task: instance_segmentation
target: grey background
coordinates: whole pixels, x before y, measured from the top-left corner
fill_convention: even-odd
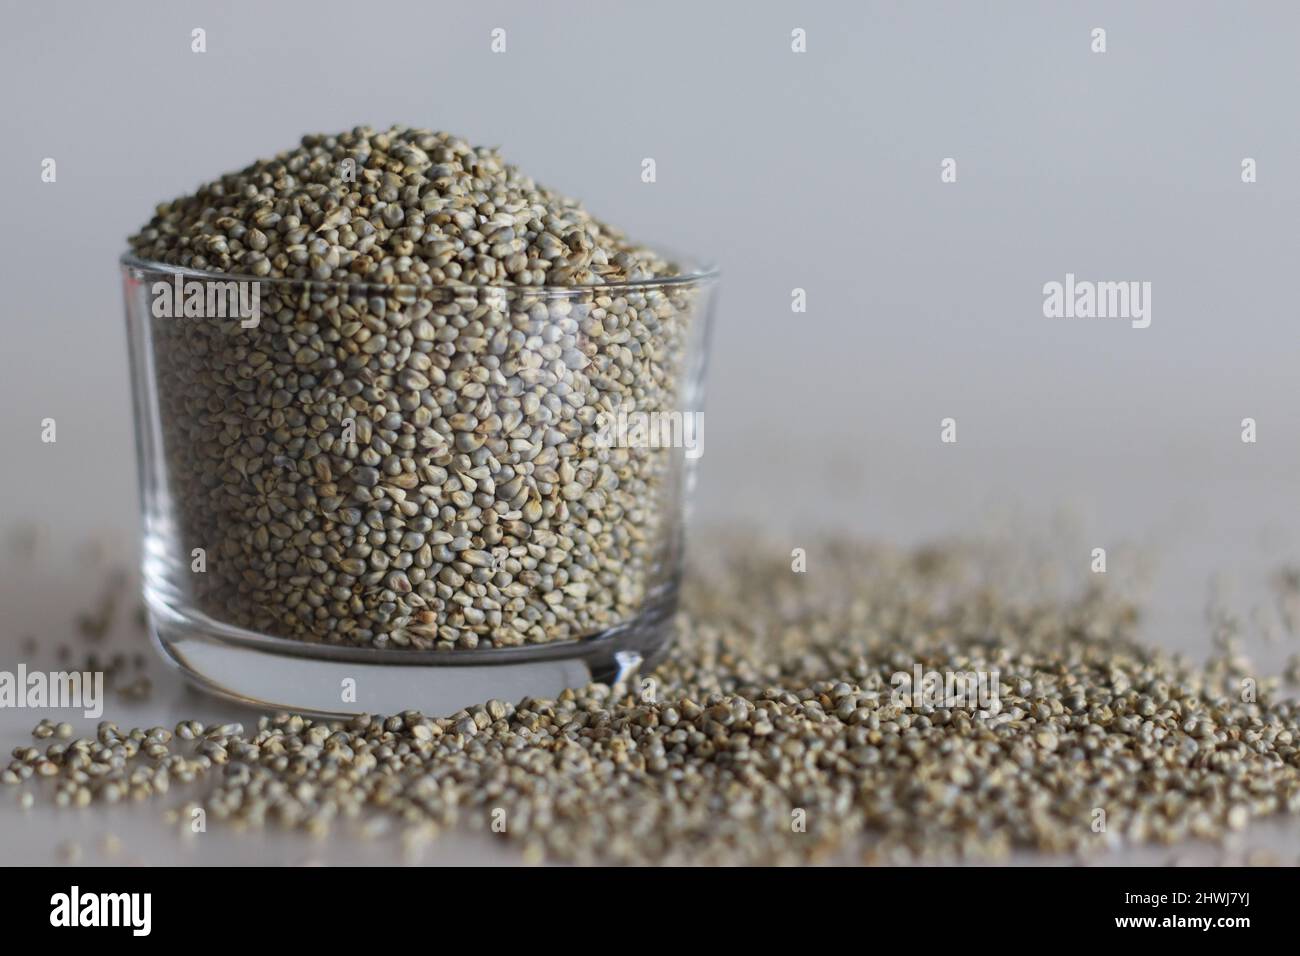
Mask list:
[[[117,256],[156,203],[293,144],[301,134],[398,121],[454,131],[474,142],[500,145],[506,157],[634,235],[716,260],[723,270],[696,515],[701,527],[736,520],[769,528],[789,548],[806,544],[815,527],[846,527],[905,543],[945,534],[994,532],[1044,540],[1084,568],[1091,546],[1112,548],[1112,576],[1155,564],[1149,638],[1199,654],[1208,647],[1201,617],[1209,580],[1242,582],[1244,614],[1267,570],[1297,557],[1296,285],[1300,128],[1294,123],[1300,10],[1292,3],[571,3],[4,2],[0,30],[0,189],[4,343],[0,353],[0,527],[37,523],[46,529],[41,559],[6,554],[0,667],[15,667],[18,630],[62,641],[74,612],[99,586],[83,544],[92,532],[130,562],[135,544],[135,474]],[[1046,320],[1041,287],[1070,271],[1082,278],[1151,281],[1154,321],[1143,331],[1116,320]],[[53,831],[17,824],[5,808],[0,826],[31,859],[46,859]],[[168,684],[158,719],[207,705]],[[299,849],[251,840],[233,853],[289,861]],[[958,445],[938,442],[942,417],[958,419]],[[7,711],[0,720],[12,738],[34,721]],[[1240,443],[1240,420],[1259,420],[1259,444]],[[508,30],[508,53],[489,52],[491,28]],[[790,313],[791,288],[807,289],[808,313]],[[57,444],[39,442],[42,418],[58,420]],[[1255,157],[1260,181],[1243,185],[1239,162]],[[958,160],[958,183],[939,182],[944,157]],[[791,28],[807,30],[808,53],[790,52]],[[1090,52],[1091,28],[1107,29],[1108,52]],[[207,53],[190,53],[191,28],[207,30]],[[41,183],[41,159],[57,159],[58,183]],[[658,182],[640,182],[641,158],[656,159]]]

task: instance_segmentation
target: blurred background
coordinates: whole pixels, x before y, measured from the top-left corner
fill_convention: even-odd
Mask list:
[[[302,134],[397,122],[443,129],[501,149],[506,158],[634,236],[717,261],[723,270],[695,513],[697,535],[735,522],[768,530],[785,549],[806,545],[817,529],[845,529],[905,544],[962,533],[1047,543],[1086,572],[1092,547],[1108,547],[1111,573],[1151,582],[1148,638],[1201,655],[1209,648],[1206,596],[1231,591],[1262,632],[1272,626],[1264,586],[1275,569],[1297,560],[1300,423],[1296,418],[1300,133],[1294,119],[1300,8],[1288,3],[782,3],[376,2],[3,3],[0,26],[3,345],[0,349],[0,526],[41,541],[6,550],[0,667],[14,667],[20,635],[55,641],[104,586],[99,567],[136,563],[135,463],[117,257],[157,203],[294,144]],[[1043,284],[1079,279],[1151,282],[1151,323],[1043,317]],[[44,860],[49,833],[23,834],[25,853]],[[9,711],[0,720],[12,737],[31,722]],[[941,419],[956,419],[957,443],[940,442]],[[57,420],[57,443],[41,443],[42,419]],[[1257,420],[1258,442],[1241,442],[1244,417]],[[492,29],[506,30],[506,53],[490,51]],[[657,181],[641,182],[642,159],[655,159]],[[793,289],[806,290],[807,312],[791,312]],[[57,161],[57,182],[42,182],[43,159]],[[206,53],[191,52],[193,29],[205,30]],[[956,182],[941,182],[941,163],[956,160]],[[794,29],[806,31],[806,53],[791,51]],[[1256,161],[1257,182],[1241,181],[1245,158]],[[169,685],[188,710],[208,705]],[[1094,29],[1105,29],[1105,53],[1094,52]]]

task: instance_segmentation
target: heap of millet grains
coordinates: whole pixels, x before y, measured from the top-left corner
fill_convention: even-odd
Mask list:
[[[630,863],[767,863],[990,859],[1017,849],[1081,853],[1120,845],[1222,838],[1258,817],[1300,811],[1300,707],[1275,697],[1276,680],[1253,681],[1238,654],[1193,667],[1133,641],[1133,604],[1094,587],[1077,596],[1047,595],[1005,573],[986,547],[958,544],[906,553],[843,542],[814,543],[808,573],[792,572],[787,550],[763,543],[721,542],[690,576],[676,644],[666,664],[622,687],[589,686],[552,700],[494,701],[439,719],[411,712],[331,722],[284,714],[262,719],[251,733],[235,725],[125,731],[103,723],[95,739],[17,749],[3,780],[51,777],[60,804],[143,799],[201,779],[212,787],[170,813],[186,828],[194,806],[204,806],[209,821],[376,834],[395,824],[412,843],[452,827],[497,835],[536,859]],[[919,666],[928,671],[998,672],[999,697],[957,706],[898,705],[892,677]],[[37,736],[71,732],[45,725]]]
[[[628,621],[662,594],[673,573],[679,451],[646,447],[611,447],[599,440],[600,425],[626,408],[647,412],[680,409],[699,286],[689,283],[637,284],[680,275],[681,269],[591,216],[580,203],[539,185],[492,150],[444,133],[400,127],[304,137],[296,148],[227,175],[159,209],[129,244],[137,257],[206,272],[291,280],[261,283],[260,323],[155,319],[151,326],[163,452],[179,540],[173,588],[219,620],[288,638],[380,647],[451,650],[586,638]],[[206,549],[206,574],[189,575],[190,549]]]

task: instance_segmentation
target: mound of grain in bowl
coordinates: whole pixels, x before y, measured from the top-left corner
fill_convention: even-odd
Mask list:
[[[450,649],[552,642],[584,637],[625,622],[671,585],[679,460],[660,447],[612,447],[600,430],[620,409],[677,409],[694,297],[692,284],[660,284],[679,269],[590,216],[579,203],[538,185],[496,153],[444,133],[398,127],[303,138],[299,147],[203,186],[193,195],[165,204],[130,243],[136,257],[189,270],[260,278],[260,319],[252,329],[233,322],[158,320],[151,329],[169,487],[187,547],[205,548],[208,569],[190,583],[196,605],[227,623],[284,637],[371,646]]]

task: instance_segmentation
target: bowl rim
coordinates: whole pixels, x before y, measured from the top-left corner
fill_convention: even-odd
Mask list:
[[[387,295],[399,290],[408,290],[419,296],[441,293],[454,295],[528,297],[590,296],[594,294],[641,291],[715,283],[722,273],[715,263],[682,256],[669,256],[666,250],[655,246],[655,252],[668,257],[668,261],[684,263],[690,267],[672,275],[598,284],[550,285],[486,285],[464,284],[422,285],[407,283],[381,283],[340,279],[325,279],[258,276],[202,270],[147,259],[129,251],[120,256],[119,262],[124,270],[225,282],[252,282],[296,289],[327,288],[336,291],[344,288]]]

